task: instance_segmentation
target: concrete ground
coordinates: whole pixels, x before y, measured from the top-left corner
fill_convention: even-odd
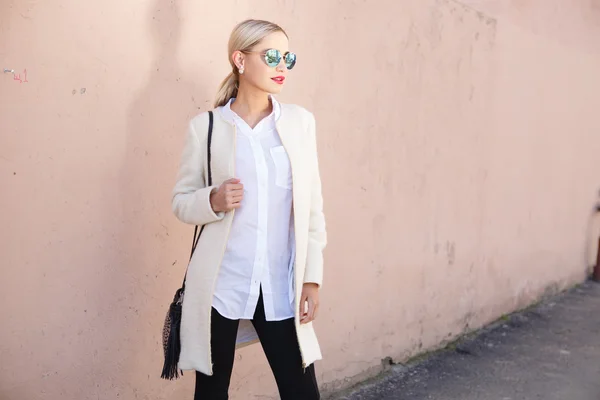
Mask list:
[[[337,400],[429,400],[600,400],[600,284],[589,281],[579,286],[543,302],[523,312],[514,314],[477,334],[456,342],[446,350],[434,354],[423,361],[407,366],[396,365],[386,374],[349,392],[332,397]]]

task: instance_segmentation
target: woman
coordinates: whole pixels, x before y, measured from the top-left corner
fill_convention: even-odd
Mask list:
[[[287,35],[281,27],[266,21],[246,20],[235,27],[229,40],[229,60],[233,70],[222,84],[217,95],[212,126],[210,169],[213,185],[208,186],[209,161],[207,155],[209,113],[203,113],[191,121],[178,178],[173,194],[173,211],[185,223],[205,226],[188,270],[181,326],[181,349],[179,367],[183,370],[197,370],[195,399],[227,399],[236,347],[259,339],[275,377],[281,399],[320,399],[313,363],[322,357],[312,323],[318,313],[326,236],[313,114],[298,106],[278,103],[272,95],[280,92],[296,60],[295,54],[289,51]]]

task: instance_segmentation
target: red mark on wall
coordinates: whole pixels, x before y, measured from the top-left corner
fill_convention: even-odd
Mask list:
[[[27,76],[27,71],[25,68],[23,74],[25,76],[21,77],[21,74],[13,73],[13,80],[18,81],[21,83],[28,83]]]

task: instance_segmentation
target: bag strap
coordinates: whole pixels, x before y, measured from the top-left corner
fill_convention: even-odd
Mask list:
[[[211,155],[211,146],[213,126],[213,112],[209,110],[209,122],[207,142],[207,187],[212,186]],[[197,224],[195,227],[190,258],[190,262],[197,246],[200,236],[204,229],[204,224],[200,228]],[[188,266],[185,273],[182,286],[182,290],[185,290],[185,284],[189,267],[189,261]]]

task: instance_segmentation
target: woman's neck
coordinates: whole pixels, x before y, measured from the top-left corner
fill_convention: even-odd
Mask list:
[[[248,90],[242,84],[235,100],[231,105],[231,109],[253,129],[261,120],[269,115],[272,111],[272,104],[267,93],[256,90]]]

